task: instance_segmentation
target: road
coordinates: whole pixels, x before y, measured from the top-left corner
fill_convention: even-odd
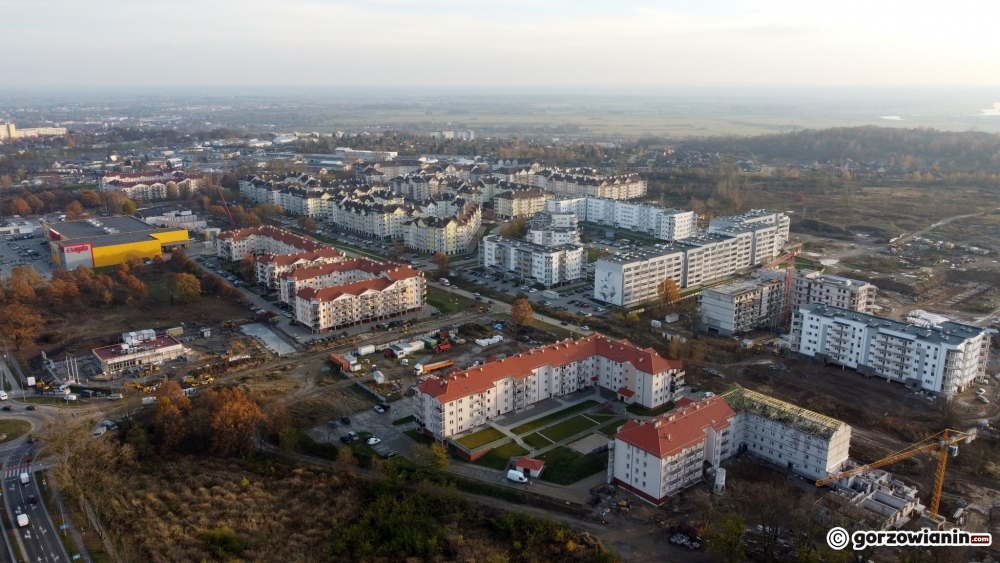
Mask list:
[[[44,506],[40,489],[44,485],[34,480],[34,466],[23,462],[23,458],[31,451],[34,445],[24,442],[8,451],[4,459],[2,483],[4,504],[8,515],[15,528],[16,541],[28,562],[36,563],[69,562],[69,557],[58,537],[58,530],[53,527]],[[16,517],[21,514],[26,514],[29,518],[29,524],[24,527],[16,526]],[[29,474],[31,481],[27,484],[21,484],[19,475],[25,472]]]

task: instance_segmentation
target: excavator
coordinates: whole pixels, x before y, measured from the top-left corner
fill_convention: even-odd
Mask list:
[[[818,487],[870,471],[923,453],[927,453],[937,458],[937,465],[931,499],[928,508],[928,513],[931,520],[937,520],[947,461],[949,455],[953,457],[958,455],[958,443],[962,441],[969,443],[976,438],[976,429],[972,428],[967,432],[947,429],[875,462],[848,470],[832,474],[824,479],[817,480],[815,484]]]

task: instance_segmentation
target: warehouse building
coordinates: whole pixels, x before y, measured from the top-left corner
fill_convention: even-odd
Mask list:
[[[116,216],[68,222],[47,223],[45,227],[50,243],[51,259],[57,266],[70,270],[82,265],[91,268],[116,265],[122,262],[126,256],[133,253],[143,259],[150,259],[170,252],[176,248],[186,248],[189,244],[189,235],[187,229],[176,227],[155,227],[133,217],[125,216]]]
[[[186,354],[186,350],[181,343],[172,336],[168,334],[157,335],[154,330],[149,329],[122,334],[124,343],[93,349],[92,353],[104,374],[115,375],[129,368],[162,363],[176,359]]]
[[[791,324],[791,348],[801,354],[852,369],[864,375],[883,378],[950,397],[965,390],[981,377],[985,377],[991,339],[994,330],[952,322],[944,322],[937,326],[922,327],[847,309],[816,303],[794,309]]]
[[[609,442],[609,480],[655,505],[662,504],[685,488],[714,474],[724,460],[741,452],[747,452],[770,463],[811,480],[823,478],[843,468],[848,461],[851,427],[842,422],[750,390],[736,386],[722,395],[697,401],[682,399],[673,410],[646,421],[627,421]]]

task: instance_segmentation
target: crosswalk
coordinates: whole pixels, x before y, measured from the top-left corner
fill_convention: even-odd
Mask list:
[[[32,473],[31,467],[30,463],[29,465],[21,465],[9,467],[3,469],[3,479],[18,477],[22,473]]]

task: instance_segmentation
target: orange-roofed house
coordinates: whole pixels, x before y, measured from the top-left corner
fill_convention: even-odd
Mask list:
[[[540,401],[597,386],[616,392],[618,400],[654,408],[673,400],[675,391],[683,384],[684,370],[681,361],[668,360],[658,355],[652,348],[640,349],[626,340],[617,341],[596,333],[575,341],[569,339],[445,376],[429,377],[417,388],[418,407],[416,418],[426,434],[442,440],[480,426],[501,415],[522,411]]]

